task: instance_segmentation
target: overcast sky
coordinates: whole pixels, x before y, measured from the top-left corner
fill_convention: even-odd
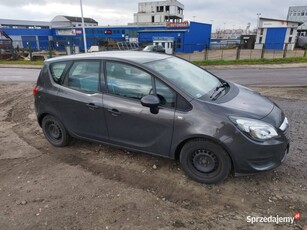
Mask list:
[[[194,20],[200,22],[213,24],[213,29],[234,28],[245,28],[250,21],[253,29],[257,23],[257,13],[261,13],[261,17],[265,17],[282,19],[286,19],[289,6],[303,5],[307,5],[307,0],[258,0],[254,1],[242,0],[237,0],[233,1],[227,0],[194,0],[192,1],[184,0],[179,1],[185,6],[185,20]],[[0,5],[0,18],[11,19],[20,19],[31,20],[50,21],[54,16],[59,15],[80,16],[80,0],[1,0]],[[111,1],[103,0],[83,0],[84,17],[91,17],[98,21],[100,25],[125,25],[129,22],[133,22],[133,13],[138,11],[138,0],[115,0]]]

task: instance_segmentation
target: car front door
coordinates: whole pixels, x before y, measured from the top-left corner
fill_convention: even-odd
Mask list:
[[[146,152],[167,156],[169,153],[171,144],[175,111],[174,107],[174,103],[170,102],[170,106],[166,104],[159,106],[159,112],[156,114],[151,114],[150,109],[141,105],[140,100],[143,96],[156,92],[154,89],[154,78],[149,74],[143,70],[135,66],[119,62],[107,61],[105,70],[106,78],[106,83],[108,90],[103,99],[110,141],[113,143]],[[175,101],[175,94],[171,91],[169,91],[171,98],[167,100]]]
[[[108,139],[108,135],[105,120],[102,101],[102,93],[104,84],[104,80],[99,80],[104,77],[101,74],[101,61],[97,60],[92,60],[88,61],[75,61],[70,68],[65,77],[62,86],[59,87],[58,94],[58,110],[60,112],[61,119],[68,130],[75,135],[84,138],[105,141]],[[99,83],[103,81],[103,84]]]

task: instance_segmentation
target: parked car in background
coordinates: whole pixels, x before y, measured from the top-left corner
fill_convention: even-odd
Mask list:
[[[152,52],[165,53],[165,48],[161,45],[150,45],[146,46],[143,50],[143,51],[148,52]]]
[[[202,183],[215,183],[223,181],[231,171],[236,175],[260,172],[274,169],[284,161],[289,149],[289,134],[288,121],[281,109],[271,101],[258,93],[240,85],[224,80],[189,62],[176,57],[162,54],[131,51],[106,52],[60,57],[46,60],[33,92],[35,99],[35,109],[38,121],[47,140],[54,146],[66,146],[72,137],[118,146],[131,150],[179,160],[184,171],[191,178]]]

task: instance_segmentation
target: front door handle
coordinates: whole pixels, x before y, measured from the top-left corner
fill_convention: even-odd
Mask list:
[[[98,106],[93,103],[89,103],[85,105],[87,106],[87,107],[92,110],[98,109]]]
[[[117,116],[121,114],[117,109],[108,109],[108,113],[109,111],[112,115]]]

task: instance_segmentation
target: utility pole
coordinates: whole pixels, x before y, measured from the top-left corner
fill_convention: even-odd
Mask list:
[[[85,53],[87,53],[87,46],[86,35],[84,23],[83,11],[82,0],[80,0],[81,13],[82,25],[83,35],[84,45]]]

